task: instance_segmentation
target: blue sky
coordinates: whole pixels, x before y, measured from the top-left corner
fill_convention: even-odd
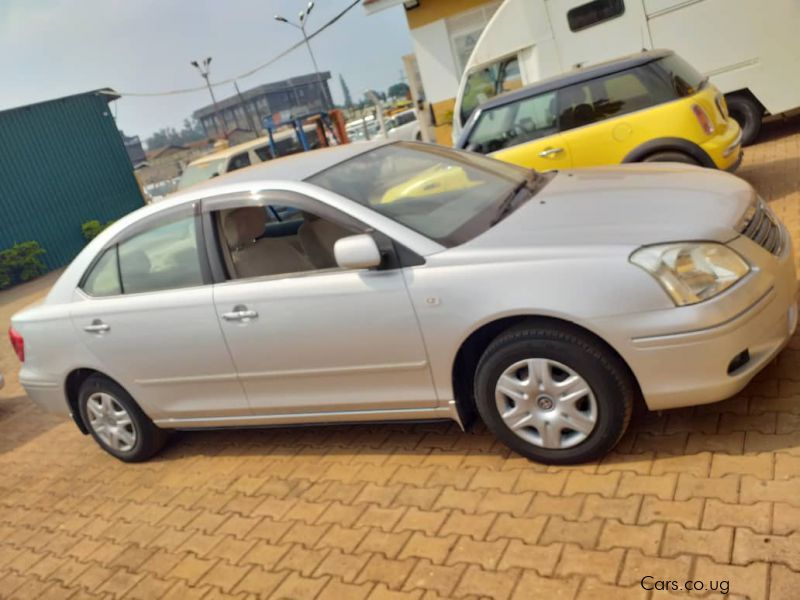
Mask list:
[[[261,64],[297,41],[301,32],[272,20],[275,12],[296,18],[308,0],[96,0],[0,0],[0,73],[4,74],[0,94],[0,110],[102,87],[110,87],[125,92],[149,92],[200,86],[204,82],[188,62],[212,55],[211,80],[231,77]],[[336,100],[342,99],[337,75],[342,72],[355,99],[368,87],[384,90],[399,80],[403,55],[413,51],[403,11],[400,7],[368,17],[360,5],[312,42],[320,69],[332,71],[331,89]],[[116,102],[118,125],[128,134],[146,136],[163,126],[179,126],[195,109],[210,103],[207,91],[184,95],[154,98],[125,97]],[[314,72],[307,52],[302,47],[274,65],[238,83],[241,90],[297,74]],[[349,4],[351,0],[317,0],[308,28],[311,32]],[[234,93],[232,84],[215,89],[219,99]]]

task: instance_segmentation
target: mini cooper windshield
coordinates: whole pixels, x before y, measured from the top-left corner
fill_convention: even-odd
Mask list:
[[[377,148],[339,164],[310,178],[310,182],[362,204],[448,247],[459,245],[477,236],[498,221],[498,212],[504,217],[519,204],[519,198],[530,198],[533,184],[543,177],[535,172],[480,156],[416,143],[396,143]]]

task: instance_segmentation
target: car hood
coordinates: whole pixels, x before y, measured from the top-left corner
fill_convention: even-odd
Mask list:
[[[699,240],[728,241],[737,236],[735,228],[754,199],[756,193],[748,183],[730,174],[703,168],[676,164],[637,164],[614,167],[584,169],[558,172],[536,195],[474,241],[478,246],[491,247],[530,246],[642,245],[676,241]]]

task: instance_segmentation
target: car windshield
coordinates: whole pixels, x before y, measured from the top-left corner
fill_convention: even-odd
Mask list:
[[[216,160],[194,164],[190,164],[186,169],[183,174],[178,185],[178,189],[182,190],[201,182],[223,174],[227,159],[223,158]]]
[[[308,181],[366,206],[448,247],[464,243],[491,227],[498,217],[498,210],[502,208],[504,215],[508,213],[508,200],[515,196],[522,185],[538,176],[534,172],[477,155],[418,143],[400,142],[383,146],[357,156],[311,177]]]

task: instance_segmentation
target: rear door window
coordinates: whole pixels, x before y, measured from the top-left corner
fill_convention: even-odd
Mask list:
[[[119,245],[119,266],[123,293],[129,294],[198,286],[204,284],[199,256],[194,217],[188,217],[165,225],[161,225],[128,239]]]
[[[542,94],[483,111],[469,137],[467,144],[468,149],[484,154],[490,153],[545,137],[557,133],[557,104],[555,91]]]
[[[644,65],[633,69],[564,88],[559,93],[559,114],[560,130],[565,131],[600,122],[607,119],[627,114],[674,100],[676,96],[663,76],[649,65]]]

